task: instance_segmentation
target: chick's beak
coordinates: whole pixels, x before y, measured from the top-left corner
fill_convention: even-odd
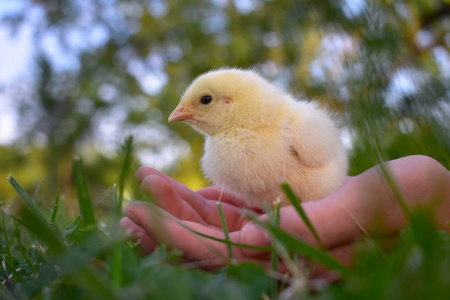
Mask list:
[[[184,104],[182,103],[180,103],[174,110],[170,115],[168,119],[169,122],[178,121],[185,121],[193,118],[194,115],[196,115],[196,113],[188,110],[186,109]]]

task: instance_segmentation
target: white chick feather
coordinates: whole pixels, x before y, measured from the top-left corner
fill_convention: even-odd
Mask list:
[[[297,101],[291,96],[252,71],[236,69],[219,69],[204,74],[195,79],[185,92],[179,104],[169,117],[169,121],[185,121],[206,136],[202,166],[205,176],[215,184],[226,188],[244,200],[248,206],[262,208],[265,201],[271,203],[280,197],[283,205],[289,204],[280,187],[281,182],[288,182],[302,202],[320,199],[335,191],[344,181],[347,170],[347,154],[339,138],[339,131],[329,114],[312,102]]]

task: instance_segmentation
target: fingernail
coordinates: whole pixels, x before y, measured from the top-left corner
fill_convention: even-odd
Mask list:
[[[132,212],[126,212],[126,215],[128,218],[129,219],[134,222],[135,222],[137,218],[135,214]]]

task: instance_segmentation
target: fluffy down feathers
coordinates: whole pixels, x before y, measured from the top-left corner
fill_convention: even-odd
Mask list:
[[[347,155],[339,139],[339,132],[329,115],[312,102],[298,101],[252,71],[233,69],[220,69],[203,74],[193,81],[184,94],[180,103],[170,116],[168,121],[185,121],[206,136],[202,166],[205,176],[215,184],[222,186],[244,199],[249,206],[262,208],[266,200],[269,204],[281,197],[283,205],[289,204],[280,187],[281,182],[287,181],[302,202],[320,199],[335,191],[345,179],[347,168]]]

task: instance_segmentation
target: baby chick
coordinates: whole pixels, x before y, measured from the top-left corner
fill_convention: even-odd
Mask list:
[[[219,69],[204,74],[195,79],[185,92],[179,104],[169,117],[169,121],[184,121],[206,136],[202,166],[205,176],[215,184],[225,188],[244,200],[249,207],[263,208],[266,200],[269,204],[280,198],[283,205],[289,204],[280,187],[281,182],[288,182],[302,202],[320,199],[335,191],[344,181],[347,169],[347,157],[346,152],[339,138],[339,131],[329,115],[311,102],[297,101],[291,96],[252,71],[236,69]]]

